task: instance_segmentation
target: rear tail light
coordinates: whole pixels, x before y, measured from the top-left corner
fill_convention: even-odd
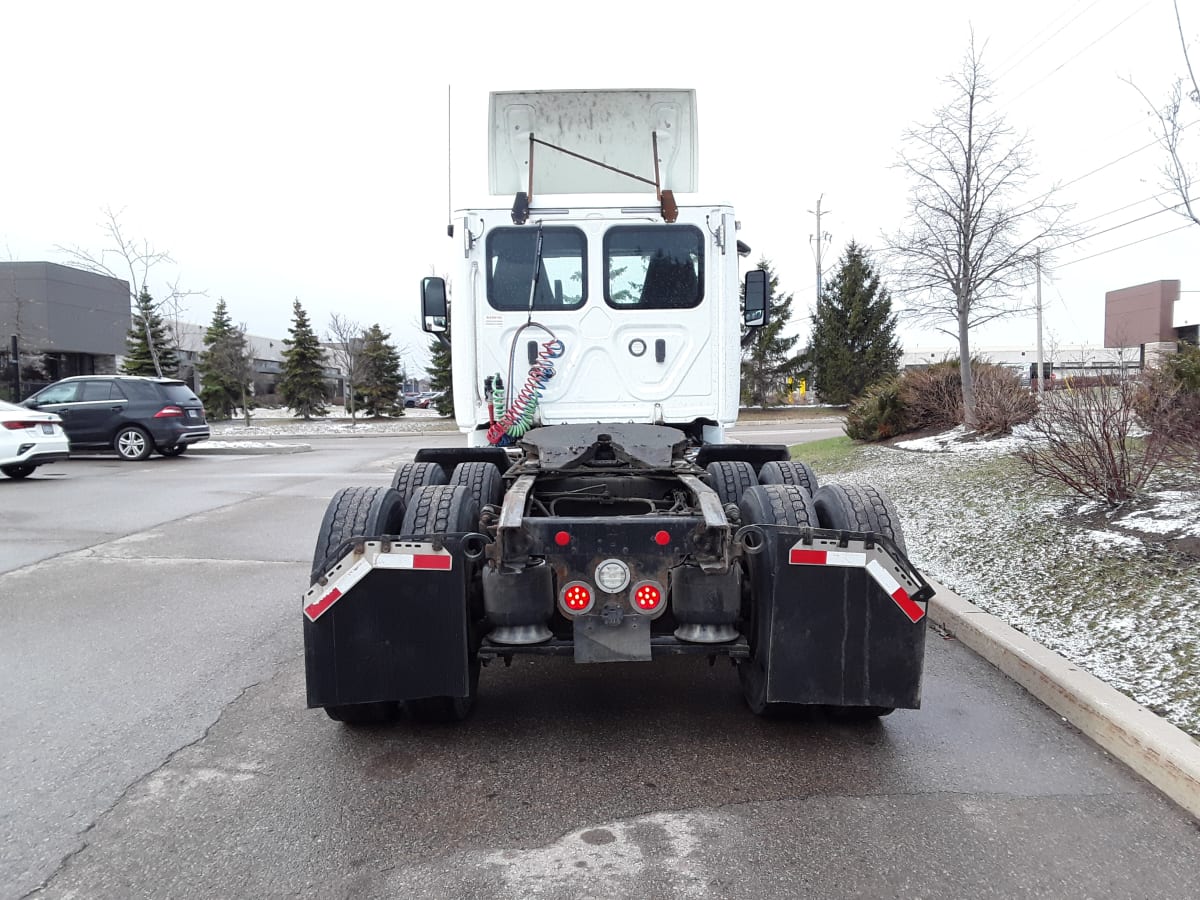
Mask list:
[[[184,415],[182,408],[173,405],[169,405],[164,407],[154,415],[154,418],[183,417]]]
[[[592,590],[589,585],[580,581],[573,581],[566,584],[560,592],[560,605],[564,612],[570,615],[582,615],[591,609],[594,603],[594,598]]]
[[[632,602],[635,610],[645,615],[653,615],[661,611],[664,607],[665,593],[663,589],[658,583],[651,581],[642,581],[635,585],[632,592]]]
[[[40,423],[35,421],[9,420],[2,423],[5,428],[9,430],[20,430],[37,427]]]

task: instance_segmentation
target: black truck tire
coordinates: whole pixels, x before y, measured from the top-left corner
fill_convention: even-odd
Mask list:
[[[449,480],[449,485],[460,485],[467,487],[481,508],[487,505],[499,506],[502,501],[504,489],[502,476],[498,467],[491,462],[464,462],[456,466]]]
[[[813,470],[806,463],[795,461],[780,462],[770,461],[762,466],[758,474],[758,483],[763,484],[788,484],[803,487],[811,496],[818,490],[818,479]]]
[[[314,583],[337,562],[335,554],[340,544],[352,536],[363,535],[400,534],[404,515],[404,500],[395,489],[380,487],[348,487],[338,491],[330,501],[320,526],[314,553],[310,584]]]
[[[445,473],[441,466],[435,463],[425,462],[404,463],[396,472],[392,481],[392,488],[398,491],[407,503],[412,496],[420,488],[429,485],[446,484],[447,480]]]
[[[335,721],[354,727],[386,724],[398,718],[401,708],[400,704],[388,701],[374,702],[324,707],[326,714]]]
[[[891,539],[901,551],[906,553],[906,546],[898,515],[889,498],[879,489],[869,485],[857,484],[824,485],[816,493],[814,500],[821,527],[843,530],[879,533]],[[827,706],[827,712],[832,719],[849,722],[873,720],[890,714],[895,708],[874,706]]]
[[[478,527],[479,504],[469,488],[463,485],[444,484],[421,487],[413,496],[404,517],[403,530],[405,534],[437,534],[475,531]],[[469,675],[469,695],[465,697],[436,696],[406,701],[405,706],[411,718],[419,722],[457,722],[466,718],[473,707],[476,696],[480,664],[473,645],[470,650]]]
[[[744,461],[716,461],[706,465],[707,479],[720,498],[722,504],[739,504],[743,494],[747,489],[758,485],[758,480],[753,468],[750,464]]]
[[[739,507],[743,524],[783,525],[797,527],[816,527],[817,517],[811,497],[802,486],[787,484],[767,484],[751,487],[743,493]],[[752,591],[746,631],[751,643],[751,657],[739,662],[737,668],[744,698],[752,712],[761,716],[773,716],[796,705],[792,704],[766,702],[766,672],[764,662],[756,648],[759,626],[757,600]]]
[[[880,489],[864,484],[836,484],[822,486],[814,495],[813,500],[821,527],[831,529],[878,533],[890,538],[903,553],[908,553],[898,515],[891,501]]]
[[[376,487],[350,487],[339,490],[330,501],[319,529],[310,583],[314,583],[337,562],[336,552],[343,540],[358,535],[397,534],[403,517],[404,501],[400,494],[390,488]],[[369,703],[325,706],[325,711],[331,719],[350,726],[364,726],[381,724],[394,720],[401,708],[396,702],[382,701]]]

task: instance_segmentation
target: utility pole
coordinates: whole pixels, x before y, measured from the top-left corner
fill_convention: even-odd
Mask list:
[[[822,212],[821,205],[823,198],[823,194],[818,197],[815,213],[816,219],[816,235],[810,235],[810,244],[815,243],[814,251],[816,267],[816,295],[819,301],[823,290],[823,242],[828,243],[831,237],[828,232],[823,232],[821,225]],[[810,213],[815,212],[810,209]]]
[[[1040,247],[1035,252],[1036,284],[1037,343],[1036,356],[1036,361],[1038,381],[1038,393],[1043,394],[1044,390],[1043,337],[1041,279]]]

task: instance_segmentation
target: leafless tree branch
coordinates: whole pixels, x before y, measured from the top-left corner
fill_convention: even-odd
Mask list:
[[[910,207],[904,227],[887,239],[893,266],[899,270],[898,291],[908,302],[900,315],[931,326],[951,325],[959,343],[965,423],[976,427],[974,383],[970,365],[969,331],[987,322],[1026,311],[1022,295],[1032,281],[1039,248],[1051,248],[1073,232],[1066,220],[1067,207],[1057,202],[1055,189],[1034,199],[1022,199],[1034,176],[1028,137],[1016,135],[1001,115],[991,111],[991,86],[973,37],[959,72],[945,79],[953,94],[949,102],[935,112],[934,122],[907,130],[897,166],[911,178]]]

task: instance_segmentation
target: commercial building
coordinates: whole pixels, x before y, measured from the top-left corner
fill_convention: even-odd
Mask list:
[[[15,341],[20,362],[21,396],[26,396],[47,383],[73,375],[114,373],[131,323],[129,285],[126,281],[51,262],[0,262],[0,334],[3,338],[3,380],[0,392],[9,397],[15,394],[13,346]]]

